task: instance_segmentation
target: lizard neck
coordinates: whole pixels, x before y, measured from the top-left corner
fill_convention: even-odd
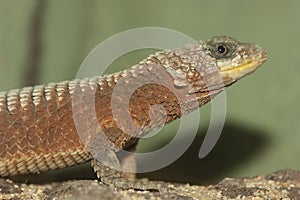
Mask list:
[[[98,78],[98,86],[95,95],[95,107],[98,123],[108,139],[113,142],[116,148],[120,149],[128,146],[130,141],[135,138],[143,135],[154,129],[181,117],[183,115],[196,109],[207,102],[211,99],[209,92],[198,94],[190,93],[190,87],[177,87],[174,83],[173,77],[158,63],[143,63],[125,71],[104,77]]]

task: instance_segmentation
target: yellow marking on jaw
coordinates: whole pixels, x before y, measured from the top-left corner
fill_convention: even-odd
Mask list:
[[[260,58],[262,59],[253,60],[242,64],[238,66],[230,66],[222,67],[220,68],[220,72],[221,76],[228,77],[233,78],[231,79],[237,80],[253,72],[266,61],[266,58]]]
[[[253,61],[248,62],[238,66],[225,66],[220,68],[221,72],[234,73],[238,71],[249,71],[247,70],[252,69],[254,70],[266,61],[266,58],[261,58],[263,59],[260,59]]]

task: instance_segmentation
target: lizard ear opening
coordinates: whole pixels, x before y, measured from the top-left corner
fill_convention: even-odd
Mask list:
[[[189,85],[190,84],[186,78],[185,75],[185,73],[181,71],[175,70],[174,68],[170,67],[166,67],[166,71],[170,74],[174,81],[173,82],[176,87],[185,87]]]

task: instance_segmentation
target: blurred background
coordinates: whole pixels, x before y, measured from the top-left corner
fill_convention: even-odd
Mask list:
[[[225,177],[242,177],[263,174],[286,168],[300,169],[300,89],[300,57],[299,53],[300,37],[300,28],[299,24],[300,14],[300,1],[295,0],[283,1],[265,0],[241,1],[237,0],[219,1],[181,1],[169,0],[135,1],[57,0],[0,0],[0,91],[4,91],[25,86],[73,79],[82,61],[93,48],[102,41],[114,34],[133,28],[151,26],[169,28],[179,31],[197,40],[205,40],[216,35],[226,35],[234,37],[241,41],[254,42],[265,48],[268,53],[268,60],[258,71],[226,90],[227,100],[227,110],[225,126],[220,139],[211,153],[203,159],[198,159],[198,152],[208,125],[210,117],[210,103],[201,109],[201,120],[197,137],[192,145],[184,155],[171,165],[161,170],[151,173],[139,175],[153,179],[198,184],[211,184]],[[176,133],[178,121],[165,128],[158,136],[140,143],[138,149],[142,151],[160,146],[173,138],[172,132]],[[149,54],[149,50],[132,52],[122,57],[109,66],[112,71],[123,69],[137,63]],[[87,164],[79,169],[69,169],[63,172],[67,179],[72,178],[94,178],[91,168]],[[51,180],[57,180],[62,176],[57,172],[50,172]]]

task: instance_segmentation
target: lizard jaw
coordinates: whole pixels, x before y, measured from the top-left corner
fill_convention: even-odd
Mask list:
[[[267,58],[266,56],[266,52],[264,51],[262,51],[262,52],[251,59],[247,59],[243,62],[239,63],[235,65],[230,65],[220,67],[220,74],[223,78],[227,78],[229,77],[235,81],[240,79],[246,75],[253,73],[257,69],[264,63],[265,63]]]

